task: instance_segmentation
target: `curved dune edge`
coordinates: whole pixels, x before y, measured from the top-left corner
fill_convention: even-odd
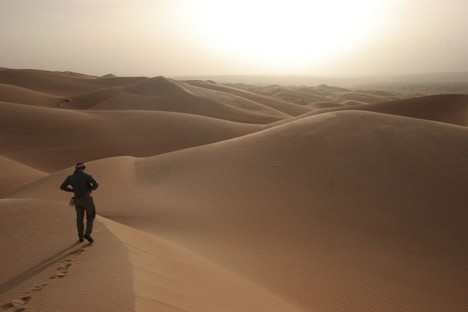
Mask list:
[[[132,261],[136,296],[136,311],[144,311],[221,311],[226,312],[233,311],[303,311],[266,290],[190,251],[146,233],[105,218],[97,217],[103,224],[127,246]]]

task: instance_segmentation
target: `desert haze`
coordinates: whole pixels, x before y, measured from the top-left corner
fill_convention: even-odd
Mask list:
[[[0,73],[0,249],[0,311],[168,311],[214,312],[245,311],[360,311],[468,311],[468,95],[376,89],[359,89],[327,84],[311,86],[255,85],[241,81],[224,83],[208,80],[105,76],[99,77],[81,73],[1,68]],[[97,208],[93,245],[77,242],[74,209],[68,206],[70,196],[58,188],[77,162],[86,162],[87,170],[101,185],[93,195]]]

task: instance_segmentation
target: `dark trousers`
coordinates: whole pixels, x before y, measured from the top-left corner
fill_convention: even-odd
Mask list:
[[[77,215],[76,221],[78,234],[79,238],[83,238],[84,235],[88,236],[92,233],[94,220],[96,215],[94,203],[92,197],[88,197],[84,198],[76,198],[75,203],[76,217]],[[84,218],[86,214],[86,229],[84,223]]]

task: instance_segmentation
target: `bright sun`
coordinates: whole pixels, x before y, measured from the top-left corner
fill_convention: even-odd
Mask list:
[[[286,1],[264,0],[238,0],[234,1],[206,0],[192,1],[189,8],[184,13],[188,26],[201,43],[221,53],[228,54],[275,70],[294,69],[305,66],[328,62],[350,51],[375,34],[383,14],[383,3],[387,0],[290,0]]]

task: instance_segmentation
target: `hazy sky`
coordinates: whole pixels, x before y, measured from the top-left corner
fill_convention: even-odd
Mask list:
[[[468,71],[468,0],[288,0],[284,1],[266,0],[79,0],[0,0],[0,67],[57,70],[67,70],[96,75],[111,73],[122,76],[157,76],[253,74],[334,75],[453,71]]]

